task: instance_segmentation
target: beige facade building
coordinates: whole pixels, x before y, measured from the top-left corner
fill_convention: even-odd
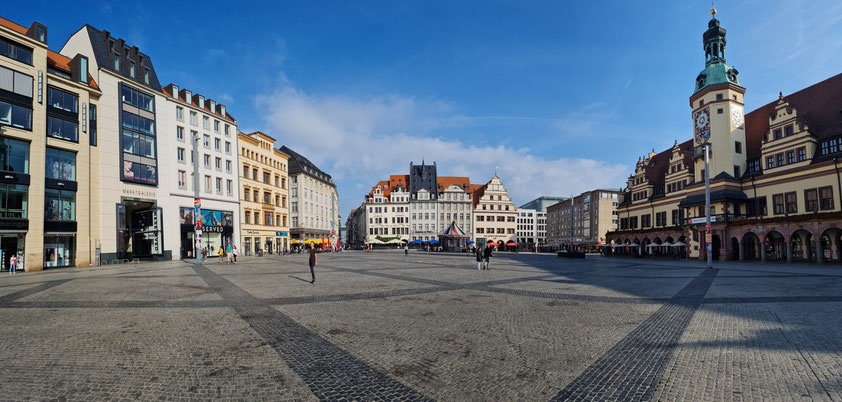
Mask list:
[[[331,176],[320,169],[307,158],[284,145],[280,150],[290,156],[290,212],[291,216],[290,229],[290,234],[295,243],[299,243],[309,240],[315,241],[318,246],[322,244],[334,246],[338,238],[339,227],[338,196],[336,185]]]
[[[91,72],[89,57],[75,53],[67,57],[47,49],[47,27],[35,22],[27,28],[0,17],[0,171],[0,196],[3,200],[0,217],[0,266],[7,271],[12,255],[19,259],[18,269],[30,271],[59,267],[86,266],[96,262],[96,248],[99,237],[99,154],[97,146],[97,118],[101,92],[97,81]]]
[[[689,100],[694,126],[694,137],[659,153],[652,152],[640,159],[628,181],[627,189],[619,210],[620,228],[607,236],[611,242],[630,245],[613,250],[623,253],[649,254],[651,244],[674,243],[687,244],[680,249],[690,258],[705,259],[709,251],[715,260],[760,260],[842,262],[842,225],[839,160],[842,155],[842,74],[777,99],[747,114],[743,115],[743,99],[746,89],[739,84],[737,71],[724,63],[725,31],[714,17],[704,34],[705,68],[696,78],[696,88]],[[705,240],[704,144],[710,145],[711,211],[710,241]]]
[[[472,197],[472,186],[468,177],[461,177],[437,176],[439,196],[438,194],[438,208],[439,212],[438,221],[438,232],[441,233],[449,224],[454,223],[469,236],[471,235],[473,226],[472,211],[473,202]]]
[[[473,206],[473,238],[479,246],[491,241],[500,246],[516,241],[517,217],[517,209],[509,197],[501,179],[495,174],[486,185],[475,185],[472,192]]]
[[[410,195],[408,189],[409,175],[391,175],[388,181],[380,181],[374,186],[366,197],[365,207],[365,235],[362,243],[369,244],[378,244],[385,243],[399,245],[408,243],[410,235],[409,204]]]
[[[288,164],[289,156],[274,147],[275,139],[262,132],[247,134],[240,132],[238,136],[240,150],[239,155],[240,169],[243,174],[240,178],[241,190],[240,198],[241,214],[241,230],[240,234],[243,253],[247,255],[258,252],[275,253],[290,249],[291,244],[289,231]]]
[[[548,242],[551,247],[582,246],[596,246],[604,243],[608,232],[617,229],[619,224],[617,208],[623,191],[615,189],[599,189],[586,192],[553,205],[547,208],[548,234]]]

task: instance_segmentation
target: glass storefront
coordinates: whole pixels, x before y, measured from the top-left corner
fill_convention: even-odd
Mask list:
[[[25,233],[5,233],[0,236],[0,261],[2,261],[1,265],[3,270],[10,270],[10,259],[13,254],[16,255],[18,262],[16,270],[23,271],[25,266],[24,256],[25,250]]]
[[[201,215],[198,219],[202,224],[202,228],[201,247],[208,250],[208,257],[216,257],[217,253],[220,248],[224,249],[229,243],[233,246],[234,242],[232,241],[233,229],[233,212],[229,211],[207,210],[202,208]],[[182,258],[192,257],[195,232],[194,213],[194,208],[185,207],[181,207],[179,213],[179,217],[181,228],[181,242]]]
[[[117,253],[119,259],[128,259],[157,256],[163,254],[163,224],[161,208],[156,207],[154,202],[147,202],[124,199],[122,203],[117,205],[117,236],[118,244]]]
[[[244,240],[243,249],[244,255],[250,255],[251,251],[251,238],[249,237],[245,237]]]
[[[44,237],[44,268],[67,267],[71,267],[75,265],[75,235],[69,235],[63,234],[61,235],[48,235]]]

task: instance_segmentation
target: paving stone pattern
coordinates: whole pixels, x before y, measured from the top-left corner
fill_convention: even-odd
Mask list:
[[[209,261],[202,267],[182,261],[0,275],[0,400],[675,400],[842,400],[842,267],[834,266],[717,263],[717,270],[705,270],[703,263],[593,258],[573,261],[535,254],[496,254],[490,271],[477,271],[473,255],[459,254],[376,251],[320,255],[316,284],[310,284],[306,255],[246,257],[234,266]]]

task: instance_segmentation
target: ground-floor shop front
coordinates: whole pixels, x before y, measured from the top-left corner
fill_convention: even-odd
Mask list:
[[[242,249],[244,255],[278,254],[290,251],[290,240],[287,232],[280,232],[268,230],[244,230],[242,234]]]
[[[197,237],[196,217],[194,217],[195,207],[180,207],[179,212],[180,234],[180,254],[182,259],[195,258],[194,246],[201,250],[206,250],[209,257],[216,256],[219,249],[225,250],[228,245],[236,246],[236,240],[234,236],[234,216],[233,211],[225,211],[206,209],[202,209],[197,221],[201,223],[201,238]]]
[[[704,225],[633,231],[608,232],[607,238],[610,245],[608,255],[653,258],[679,256],[706,261],[709,249],[713,261],[762,261],[829,263],[842,263],[842,213],[830,213],[823,217],[801,216],[772,218],[713,223],[708,237]],[[709,236],[710,240],[709,248],[706,240]]]

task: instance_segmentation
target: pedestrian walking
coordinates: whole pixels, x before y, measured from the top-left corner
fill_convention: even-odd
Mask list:
[[[218,264],[224,262],[224,249],[221,247],[220,247],[217,252],[218,258],[219,256]]]
[[[315,248],[312,244],[309,253],[309,266],[311,274],[312,280],[311,278],[311,283],[312,285],[315,281],[314,267],[317,265],[317,256]]]
[[[236,246],[233,246],[232,255],[233,253],[233,261],[236,265],[237,261],[237,257],[239,252],[238,251]]]
[[[206,248],[202,248],[201,251],[201,262],[202,264],[206,261],[208,253],[208,249]]]
[[[484,258],[484,269],[489,271],[490,267],[490,260],[492,256],[492,247],[488,245],[485,249],[483,254]]]
[[[483,255],[482,249],[480,248],[476,248],[475,250],[475,254],[476,260],[478,264],[477,265],[478,270],[482,270],[483,260],[484,260]]]
[[[226,253],[228,257],[228,263],[233,263],[233,251],[232,247],[230,243],[228,243],[226,247]]]
[[[17,258],[15,254],[11,254],[13,255],[10,258],[10,262],[9,267],[10,275],[16,273],[17,263]]]
[[[408,251],[409,249],[408,245],[404,247],[405,255],[408,255]]]

